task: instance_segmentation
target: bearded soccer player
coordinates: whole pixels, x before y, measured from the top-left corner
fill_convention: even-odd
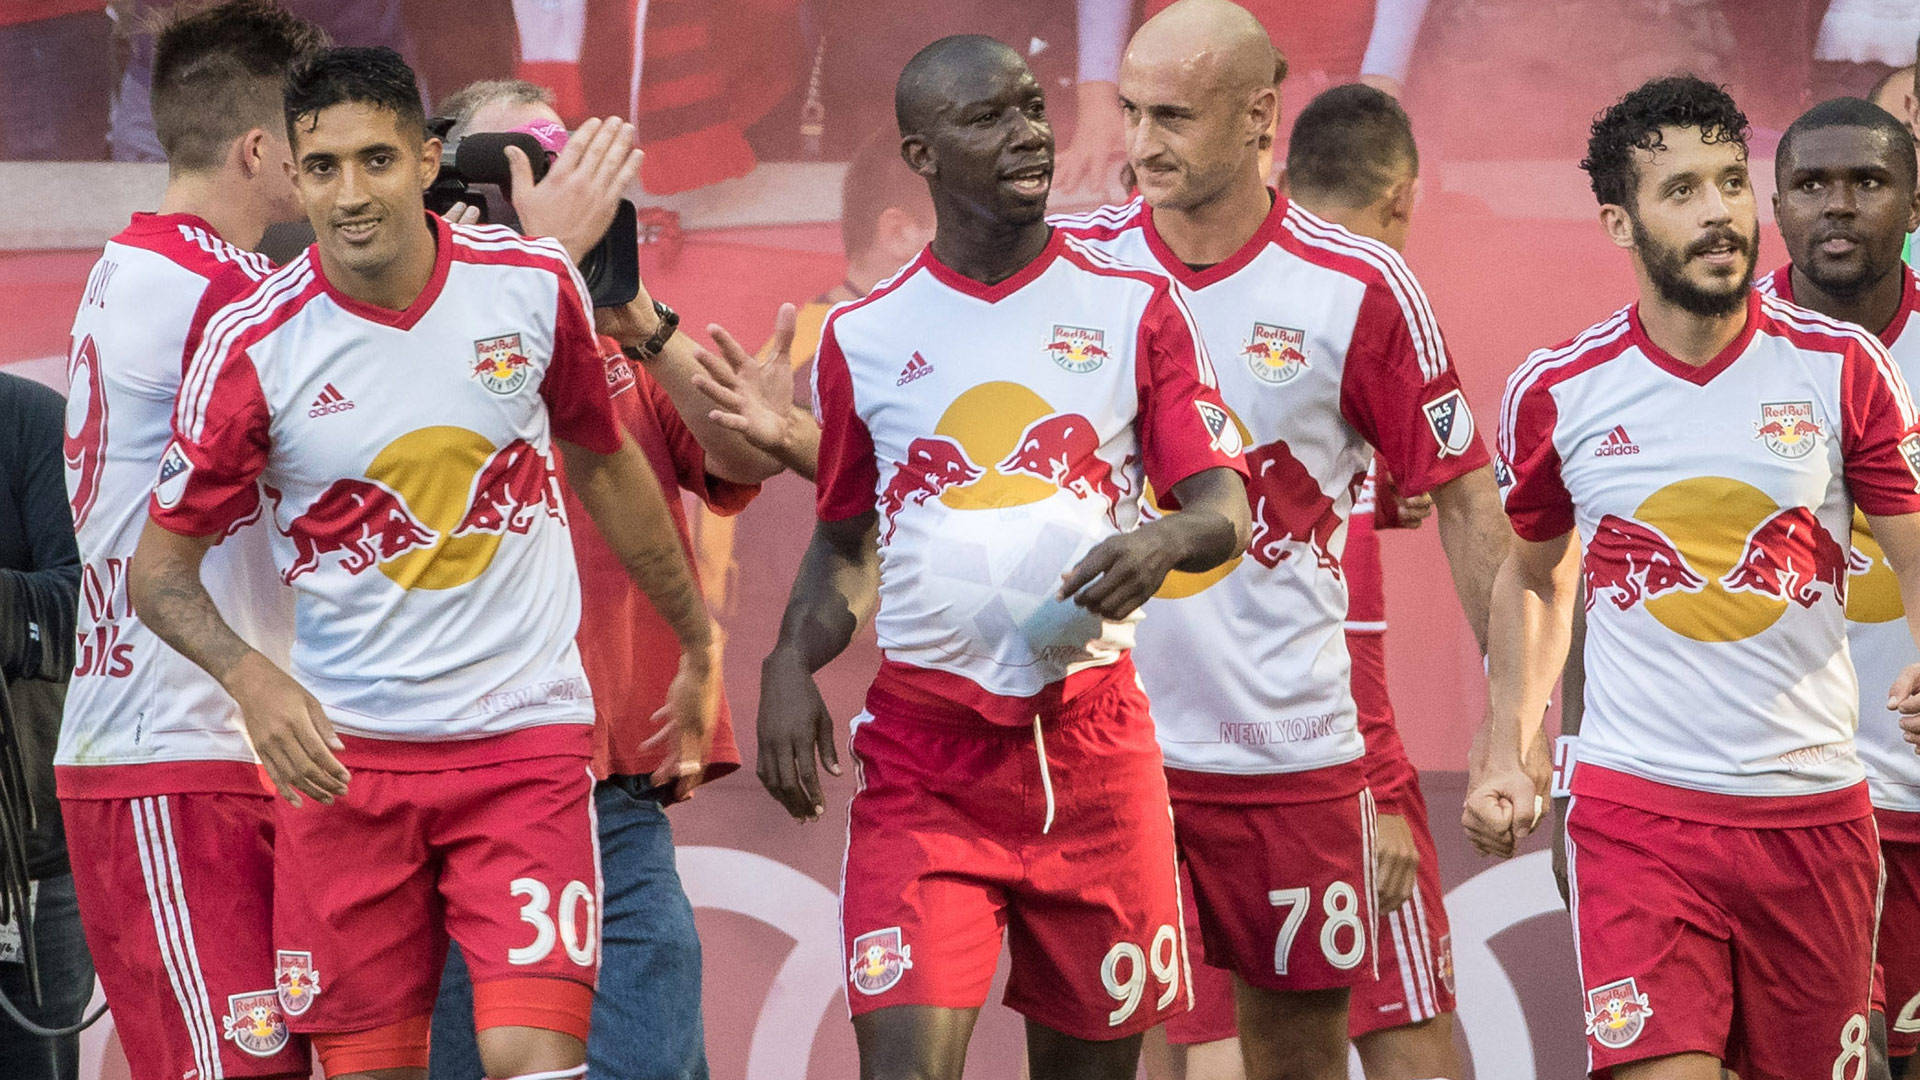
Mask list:
[[[1905,236],[1920,223],[1913,137],[1898,119],[1865,100],[1844,97],[1816,105],[1787,128],[1776,156],[1775,216],[1792,261],[1760,281],[1759,290],[1866,329],[1883,343],[1909,382],[1920,375],[1920,280],[1900,256]],[[1900,595],[1890,566],[1859,512],[1853,518],[1846,612],[1848,643],[1860,684],[1857,747],[1867,773],[1885,876],[1876,961],[1875,1027],[1901,1071],[1920,1044],[1920,760],[1886,707],[1886,689],[1905,666],[1920,659],[1905,624]]]
[[[1267,189],[1259,156],[1276,104],[1273,49],[1257,20],[1228,0],[1183,0],[1144,25],[1130,44],[1119,82],[1129,160],[1143,196],[1132,204],[1061,220],[1061,226],[1120,259],[1157,266],[1179,281],[1220,373],[1223,397],[1246,433],[1254,521],[1251,545],[1230,572],[1173,580],[1152,607],[1136,656],[1167,760],[1180,851],[1191,875],[1208,963],[1232,971],[1243,1054],[1250,1077],[1344,1077],[1352,994],[1376,987],[1375,808],[1369,778],[1394,789],[1397,830],[1406,830],[1409,788],[1384,752],[1370,761],[1357,715],[1343,626],[1349,603],[1342,558],[1349,516],[1374,454],[1410,494],[1433,492],[1457,590],[1477,637],[1483,633],[1487,598],[1506,532],[1487,456],[1426,297],[1395,249],[1403,242],[1417,163],[1403,116],[1379,90],[1343,86],[1310,105],[1328,115],[1291,154],[1315,204],[1358,222],[1363,208],[1386,209],[1386,243],[1363,236]],[[1385,147],[1362,185],[1347,175],[1355,151],[1325,146],[1369,127]],[[1406,950],[1405,909],[1393,913],[1397,963],[1423,964]],[[1439,929],[1422,923],[1415,936],[1428,968]],[[1397,1019],[1433,1017],[1439,1006],[1430,992]]]
[[[290,1037],[276,985],[271,937],[273,805],[235,703],[217,682],[163,642],[128,606],[128,570],[144,521],[153,478],[171,435],[171,415],[188,349],[209,313],[268,274],[269,263],[248,251],[270,223],[298,218],[280,88],[288,66],[325,44],[319,31],[266,0],[234,0],[168,22],[155,39],[152,112],[169,160],[169,181],[157,214],[137,213],[95,264],[74,323],[66,447],[67,485],[84,562],[79,654],[61,728],[56,773],[85,930],[135,1080],[307,1075],[306,1041]],[[270,568],[266,527],[236,519],[207,561],[204,575],[221,611],[267,654],[284,658],[293,630],[293,598]]]
[[[129,586],[135,608],[158,635],[216,677],[235,699],[261,758],[286,800],[276,842],[274,935],[280,986],[303,991],[288,1026],[310,1035],[328,1077],[422,1077],[429,1018],[448,940],[459,943],[473,977],[480,1055],[491,1077],[580,1077],[598,956],[600,894],[591,806],[592,701],[574,642],[579,590],[552,450],[607,543],[674,630],[682,659],[664,706],[693,750],[713,726],[717,694],[712,628],[648,463],[616,419],[583,285],[558,242],[524,239],[502,228],[454,226],[424,212],[423,189],[439,169],[412,72],[391,50],[351,48],[326,51],[289,75],[283,100],[296,188],[318,238],[315,246],[214,315],[187,371]],[[198,579],[206,549],[233,522],[269,514],[280,573],[298,594],[291,676],[249,646],[221,617]]]
[[[1133,1077],[1141,1032],[1188,1005],[1186,962],[1162,762],[1128,654],[1138,609],[1174,568],[1203,573],[1245,546],[1247,511],[1238,441],[1184,309],[1164,276],[1116,264],[1044,221],[1054,145],[1041,88],[1013,49],[985,37],[955,36],[928,45],[902,71],[895,96],[904,160],[928,182],[938,224],[930,247],[892,278],[828,315],[814,368],[820,424],[818,519],[774,651],[764,663],[759,720],[761,779],[797,819],[822,814],[814,757],[838,771],[831,726],[812,674],[845,648],[878,592],[877,632],[885,660],[849,739],[862,783],[852,802],[842,904],[851,1004],[865,1078],[957,1077],[1007,929],[1013,964],[1006,1001],[1026,1016],[1033,1077]],[[1146,482],[1178,499],[1186,513],[1142,525],[1134,498]]]
[[[1748,174],[1745,117],[1722,88],[1685,76],[1651,80],[1595,120],[1585,161],[1609,239],[1632,256],[1639,300],[1563,345],[1534,353],[1510,378],[1499,429],[1506,509],[1519,535],[1495,584],[1488,717],[1475,745],[1463,822],[1478,849],[1505,857],[1533,827],[1546,776],[1541,756],[1540,722],[1565,659],[1577,582],[1576,528],[1585,544],[1585,707],[1570,780],[1567,864],[1592,1074],[1627,1080],[1716,1079],[1723,1065],[1746,1080],[1865,1075],[1879,860],[1867,782],[1853,743],[1859,691],[1846,647],[1845,603],[1852,515],[1861,510],[1899,580],[1911,630],[1920,596],[1920,436],[1905,379],[1881,342],[1858,328],[1752,289],[1758,214]],[[1889,694],[1907,712],[1920,712],[1920,666],[1905,668]]]

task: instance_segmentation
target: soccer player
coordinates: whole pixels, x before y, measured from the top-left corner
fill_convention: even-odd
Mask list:
[[[1232,970],[1246,1071],[1253,1077],[1344,1077],[1353,989],[1377,984],[1373,779],[1393,790],[1396,839],[1409,841],[1410,785],[1387,753],[1366,758],[1342,625],[1349,607],[1342,555],[1354,499],[1375,453],[1408,493],[1433,493],[1456,588],[1477,638],[1484,633],[1486,602],[1506,533],[1491,469],[1430,306],[1396,249],[1405,242],[1418,162],[1404,114],[1386,93],[1357,84],[1330,90],[1307,107],[1289,150],[1289,181],[1304,198],[1280,198],[1261,182],[1260,147],[1276,106],[1273,48],[1258,21],[1228,0],[1183,0],[1141,27],[1120,70],[1129,160],[1143,195],[1132,204],[1062,220],[1064,227],[1118,258],[1158,266],[1178,280],[1219,369],[1223,397],[1246,432],[1254,526],[1251,545],[1230,573],[1173,581],[1151,608],[1136,655],[1166,757],[1181,854],[1191,875],[1208,963]],[[1410,971],[1432,961],[1441,931],[1421,914],[1438,896],[1393,913],[1392,934],[1414,934],[1422,955],[1401,957]],[[1441,1011],[1432,993],[1401,983],[1397,966],[1382,993],[1416,994],[1419,1010],[1392,1019],[1425,1019]],[[1365,226],[1386,242],[1353,232],[1306,208],[1314,204]]]
[[[891,279],[828,315],[814,371],[820,426],[818,522],[761,683],[759,772],[796,819],[823,813],[814,760],[838,772],[830,721],[812,674],[844,649],[878,593],[877,631],[885,659],[849,738],[861,785],[852,802],[842,904],[850,965],[848,990],[865,1078],[957,1077],[1006,932],[1014,961],[1006,1001],[1025,1015],[1033,1077],[1132,1077],[1141,1033],[1187,1003],[1187,974],[1164,772],[1128,653],[1138,609],[1172,569],[1204,573],[1244,547],[1248,516],[1238,436],[1218,398],[1206,357],[1166,277],[1113,263],[1044,221],[1054,145],[1041,88],[1015,50],[983,36],[954,36],[931,43],[902,70],[895,97],[904,160],[928,182],[938,224],[930,247]],[[1185,512],[1142,525],[1135,497],[1145,482],[1179,500]]]
[[[281,1003],[294,1030],[309,1033],[328,1076],[420,1077],[427,1063],[427,1025],[449,937],[460,945],[473,976],[481,1058],[492,1078],[580,1076],[598,958],[600,891],[591,802],[592,701],[574,641],[579,589],[552,450],[601,535],[674,630],[682,658],[664,705],[685,755],[711,734],[718,692],[712,630],[655,479],[615,415],[583,285],[561,246],[498,228],[453,226],[424,212],[423,190],[439,168],[412,72],[390,49],[338,48],[295,68],[283,97],[296,188],[318,242],[212,317],[185,377],[129,586],[134,606],[154,632],[217,678],[237,702],[261,759],[284,797],[275,849],[274,937]],[[252,648],[224,621],[199,580],[201,560],[224,529],[255,514],[270,515],[280,576],[298,593],[291,676]]]
[[[249,251],[269,224],[298,218],[280,92],[288,66],[325,44],[319,31],[266,0],[230,0],[163,25],[155,41],[152,112],[170,166],[159,214],[136,214],[95,264],[73,326],[65,476],[84,564],[78,657],[62,723],[56,770],[83,923],[135,1080],[307,1075],[306,1040],[291,1038],[276,987],[271,937],[273,804],[235,704],[220,684],[167,645],[128,605],[129,565],[147,515],[148,495],[168,440],[187,347],[212,311],[265,276],[271,266]],[[267,528],[235,519],[207,560],[204,574],[219,610],[267,655],[284,658],[293,630],[293,597],[268,564]]]
[[[1776,156],[1775,216],[1792,261],[1759,282],[1760,291],[1869,330],[1884,344],[1909,382],[1920,377],[1920,280],[1900,256],[1905,236],[1920,224],[1920,198],[1912,136],[1900,120],[1865,100],[1841,98],[1816,105],[1786,129]],[[1876,994],[1874,1024],[1900,1071],[1920,1044],[1920,760],[1886,707],[1885,690],[1905,666],[1920,659],[1904,621],[1900,595],[1882,551],[1857,511],[1851,529],[1852,560],[1846,605],[1848,643],[1859,681],[1858,751],[1866,769],[1885,878],[1876,959],[1885,997]]]
[[[1567,864],[1592,1073],[1627,1080],[1710,1080],[1725,1066],[1746,1080],[1865,1075],[1878,859],[1866,781],[1852,741],[1859,694],[1844,639],[1851,517],[1862,510],[1900,583],[1911,630],[1920,598],[1920,438],[1905,380],[1882,344],[1866,332],[1751,288],[1759,232],[1741,111],[1723,89],[1690,76],[1650,80],[1595,119],[1585,162],[1609,239],[1632,256],[1639,300],[1568,342],[1533,354],[1509,379],[1498,437],[1506,508],[1518,534],[1494,587],[1488,716],[1475,744],[1463,821],[1476,848],[1505,857],[1535,825],[1546,778],[1540,723],[1566,655],[1582,535],[1586,602],[1585,707],[1571,777]],[[1920,712],[1920,665],[1903,670],[1889,694],[1906,712]]]

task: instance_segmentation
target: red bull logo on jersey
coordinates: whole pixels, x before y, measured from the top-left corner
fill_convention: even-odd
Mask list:
[[[1111,354],[1104,346],[1104,331],[1100,329],[1055,324],[1051,338],[1045,347],[1047,354],[1060,368],[1075,373],[1087,373],[1096,370]]]
[[[252,993],[229,995],[228,1013],[222,1017],[223,1038],[233,1041],[240,1050],[254,1057],[270,1057],[287,1046],[290,1036],[274,989]]]
[[[1672,591],[1696,593],[1706,586],[1706,579],[1691,568],[1675,543],[1656,527],[1609,513],[1601,518],[1586,545],[1584,568],[1586,592],[1585,606],[1590,611],[1598,598],[1605,594],[1619,611],[1628,610],[1644,599]]]
[[[850,966],[850,980],[857,991],[869,995],[877,995],[890,989],[900,981],[906,970],[912,969],[911,946],[904,943],[900,927],[894,927],[859,935],[853,942]]]
[[[1760,407],[1761,419],[1755,423],[1755,438],[1763,441],[1769,451],[1784,460],[1797,460],[1812,452],[1827,434],[1825,426],[1815,421],[1812,401],[1762,403]]]
[[[394,559],[414,548],[432,547],[439,539],[439,533],[416,516],[400,493],[377,481],[357,478],[342,478],[334,481],[318,499],[279,530],[294,543],[295,558],[282,572],[283,581],[288,584],[319,568],[321,556],[340,552],[344,556],[339,565],[347,573],[356,575],[371,567]],[[281,493],[269,488],[267,492],[278,507]]]
[[[465,516],[452,532],[454,538],[475,533],[527,533],[542,514],[565,524],[566,518],[558,474],[548,456],[523,439],[515,439],[493,454],[474,478]]]
[[[916,438],[909,444],[905,461],[892,462],[892,472],[881,493],[880,507],[883,523],[881,542],[890,542],[894,533],[896,515],[908,505],[920,506],[949,488],[971,484],[981,477],[982,469],[971,461],[962,447],[952,439],[934,436]]]
[[[476,359],[472,371],[473,376],[492,393],[503,395],[511,394],[520,389],[530,377],[532,361],[522,351],[521,334],[515,333],[474,341]]]
[[[1735,566],[1720,581],[1729,591],[1746,591],[1788,600],[1806,609],[1828,595],[1844,603],[1848,571],[1863,573],[1872,568],[1870,560],[1850,545],[1843,547],[1820,522],[1812,510],[1794,506],[1771,515],[1752,531]]]
[[[1256,322],[1241,352],[1252,374],[1263,382],[1276,385],[1290,382],[1309,367],[1308,358],[1305,350],[1306,336],[1303,330],[1271,324]]]
[[[1117,525],[1117,508],[1122,498],[1132,493],[1124,474],[1116,475],[1111,465],[1099,456],[1100,438],[1091,421],[1079,414],[1058,414],[1037,420],[1025,429],[1012,453],[995,465],[1001,474],[1024,474],[1044,480],[1083,499],[1103,502],[1110,523]]]
[[[1638,991],[1634,978],[1628,977],[1591,990],[1587,992],[1586,1031],[1600,1045],[1609,1049],[1621,1049],[1634,1043],[1644,1031],[1647,1018],[1654,1014],[1646,995]]]
[[[322,990],[320,973],[315,969],[310,951],[276,950],[276,998],[285,1015],[297,1017],[305,1013]]]
[[[1339,558],[1333,551],[1333,537],[1343,523],[1332,497],[1324,493],[1318,483],[1282,440],[1250,449],[1245,456],[1249,474],[1247,485],[1252,515],[1252,530],[1248,552],[1260,564],[1272,569],[1293,556],[1297,549],[1289,545],[1305,545],[1319,566],[1338,578],[1343,574]]]

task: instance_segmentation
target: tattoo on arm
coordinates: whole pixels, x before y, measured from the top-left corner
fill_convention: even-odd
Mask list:
[[[612,455],[599,455],[560,440],[568,477],[599,530],[631,578],[648,597],[686,649],[706,648],[712,640],[712,623],[658,481],[638,447],[623,435],[623,446]]]
[[[202,582],[199,568],[214,538],[183,537],[148,522],[128,576],[129,596],[139,618],[169,645],[221,682],[252,649],[225,621]]]

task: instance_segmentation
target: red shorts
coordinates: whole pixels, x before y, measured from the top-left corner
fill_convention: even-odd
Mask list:
[[[1568,867],[1591,1072],[1604,1080],[1615,1065],[1686,1051],[1713,1054],[1745,1080],[1805,1080],[1809,1077],[1864,1078],[1868,1000],[1880,862],[1871,818],[1795,828],[1747,828],[1690,821],[1576,794],[1567,815]]]
[[[550,754],[440,771],[385,771],[354,764],[348,794],[329,807],[310,800],[297,809],[282,805],[275,863],[275,937],[279,983],[291,1026],[301,1032],[358,1032],[431,1013],[450,937],[460,945],[478,994],[489,981],[553,979],[593,987],[598,967],[601,886],[584,727],[578,756]],[[516,1023],[584,1034],[566,1015],[544,1020],[537,1008],[523,1011]],[[568,989],[555,1000],[578,997]]]
[[[1920,1046],[1920,843],[1884,838],[1880,841],[1885,883],[1877,944],[1877,973],[1882,976],[1888,1024],[1889,1054],[1894,1057],[1911,1056]]]
[[[256,1077],[308,1073],[306,1041],[291,1036],[276,997],[270,932],[274,829],[271,797],[225,793],[186,793],[130,799],[62,799],[62,812],[87,944],[128,1056],[132,1080],[179,1080],[184,1076]]]
[[[1395,801],[1394,807],[1379,806],[1377,812],[1402,814],[1407,818],[1420,859],[1415,891],[1402,906],[1381,916],[1377,937],[1379,950],[1379,978],[1354,987],[1350,1015],[1350,1037],[1357,1038],[1374,1032],[1420,1022],[1456,1010],[1453,959],[1437,850],[1430,827],[1425,800],[1416,787]]]
[[[1358,986],[1376,978],[1374,937],[1373,808],[1370,792],[1311,802],[1249,802],[1244,793],[1275,781],[1274,777],[1221,777],[1169,769],[1178,846],[1191,878],[1207,962],[1234,972],[1251,986],[1274,990],[1308,990]]]
[[[855,720],[849,742],[860,785],[851,803],[842,903],[851,1013],[856,1016],[895,1004],[974,1009],[988,997],[1005,925],[1013,964],[1004,1001],[1033,1021],[1078,1039],[1113,1040],[1153,1026],[1189,1007],[1188,966],[1165,777],[1144,694],[1132,678],[1117,678],[1041,720],[1039,729],[996,726],[976,717],[937,715],[879,691],[869,692],[868,711]]]
[[[1208,1043],[1238,1037],[1232,976],[1228,971],[1205,962],[1196,904],[1188,902],[1183,909],[1191,959],[1193,1008],[1189,1011],[1170,1017],[1165,1024],[1166,1039],[1170,1044],[1184,1046]],[[1192,897],[1191,881],[1182,862],[1181,883],[1183,896]]]

